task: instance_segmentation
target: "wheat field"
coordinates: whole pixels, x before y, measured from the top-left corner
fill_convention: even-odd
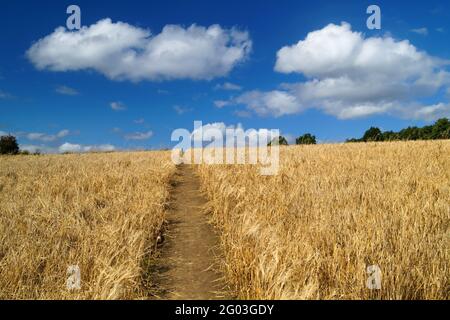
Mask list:
[[[241,299],[448,299],[450,290],[450,141],[404,142],[281,147],[279,175],[262,177],[259,166],[245,165],[199,165],[194,168],[200,178],[201,188],[207,199],[206,212],[219,233],[222,255],[217,262],[233,295]],[[154,282],[150,264],[162,250],[155,242],[167,218],[167,209],[170,202],[172,179],[178,168],[170,161],[170,152],[119,153],[0,157],[0,299],[143,299],[151,296]],[[369,290],[366,286],[368,277],[367,266],[378,265],[382,274],[381,290]],[[78,265],[81,273],[81,290],[70,291],[66,285],[69,265]]]
[[[222,268],[229,283],[240,299],[449,299],[450,256],[450,141],[437,141],[305,146],[281,148],[281,168],[277,176],[261,176],[257,166],[214,166],[202,165],[197,168],[205,192],[209,199],[208,210],[221,235],[221,247],[225,250]],[[369,290],[366,286],[368,277],[367,266],[377,265],[381,271],[381,290]]]
[[[170,178],[175,169],[168,152],[136,152],[127,153],[0,157],[0,299],[137,299],[146,297],[151,286],[143,263],[155,254],[157,237],[165,218],[165,207],[168,200]],[[71,291],[66,287],[67,270],[70,265],[78,265],[81,277],[81,290]]]

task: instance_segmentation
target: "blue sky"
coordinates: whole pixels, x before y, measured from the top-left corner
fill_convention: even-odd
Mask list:
[[[154,148],[171,147],[170,134],[176,128],[193,129],[194,120],[231,126],[241,124],[245,129],[256,128],[278,129],[291,138],[310,131],[322,142],[342,141],[349,137],[360,137],[367,128],[374,125],[386,130],[396,130],[411,125],[422,125],[449,114],[450,78],[448,74],[450,55],[450,4],[446,1],[230,1],[130,1],[125,2],[113,1],[32,1],[14,1],[3,3],[0,12],[0,40],[2,44],[0,70],[0,132],[16,134],[22,147],[53,151],[69,150]],[[66,26],[66,9],[71,3],[81,7],[83,31],[70,32],[62,29],[58,35],[54,29]],[[366,26],[366,8],[371,4],[379,4],[382,14],[382,30],[369,30]],[[90,47],[95,31],[109,38]],[[176,25],[172,30],[166,25]]]

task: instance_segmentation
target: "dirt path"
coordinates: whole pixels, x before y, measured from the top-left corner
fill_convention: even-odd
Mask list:
[[[168,215],[168,222],[160,257],[157,262],[157,267],[154,275],[159,293],[157,298],[180,300],[199,300],[224,299],[229,298],[225,293],[223,284],[220,280],[221,276],[216,272],[214,266],[215,258],[218,253],[218,238],[213,229],[208,223],[203,208],[207,200],[200,193],[200,183],[191,166],[184,165],[179,167],[175,180],[175,184],[172,194],[172,200],[171,209]]]

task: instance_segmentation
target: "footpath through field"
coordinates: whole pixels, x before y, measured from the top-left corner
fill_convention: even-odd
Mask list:
[[[168,215],[168,224],[155,275],[159,293],[157,298],[173,300],[201,300],[224,299],[230,298],[225,292],[221,276],[213,266],[218,250],[218,237],[213,228],[208,222],[208,218],[203,210],[206,200],[200,193],[200,184],[199,179],[194,172],[192,166],[183,165],[178,168],[173,187],[171,208]]]

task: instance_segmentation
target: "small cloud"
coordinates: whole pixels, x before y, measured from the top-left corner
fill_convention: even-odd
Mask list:
[[[186,113],[190,112],[193,110],[190,108],[185,108],[181,106],[177,105],[176,104],[173,108],[176,112],[178,115],[182,115]]]
[[[436,31],[442,33],[446,32],[445,31],[445,29],[443,28],[436,28]]]
[[[108,144],[98,145],[87,145],[73,144],[66,142],[59,147],[58,150],[61,153],[65,153],[69,152],[72,153],[93,152],[107,152],[114,151],[116,148],[112,145]]]
[[[153,132],[152,131],[149,131],[145,132],[138,132],[127,134],[123,137],[127,140],[145,140],[149,139],[153,136]]]
[[[113,109],[115,111],[122,111],[126,110],[126,105],[121,102],[111,102],[110,105],[111,109]]]
[[[412,29],[411,32],[415,33],[420,35],[427,36],[428,34],[429,33],[427,28],[423,27],[423,28]]]
[[[162,89],[158,89],[157,92],[159,94],[165,95],[169,94],[169,91]]]
[[[61,139],[69,135],[70,131],[66,129],[58,132],[57,134],[51,135],[43,133],[29,133],[25,135],[26,138],[31,141],[32,141],[52,142]]]
[[[231,82],[226,82],[222,84],[218,84],[215,86],[215,90],[221,90],[234,91],[238,91],[242,90],[242,87],[236,84],[230,83]]]
[[[117,127],[116,127],[112,129],[112,132],[118,134],[118,133],[122,133],[122,129],[121,129]]]
[[[216,100],[218,101],[214,101],[214,105],[218,108],[220,109],[226,106],[230,105],[230,101],[220,100]]]
[[[143,118],[141,118],[133,121],[135,122],[133,123],[138,124],[144,124],[145,123],[145,119]]]
[[[74,96],[79,95],[79,93],[76,89],[66,86],[62,85],[64,86],[59,86],[54,90],[59,94],[63,95]]]

